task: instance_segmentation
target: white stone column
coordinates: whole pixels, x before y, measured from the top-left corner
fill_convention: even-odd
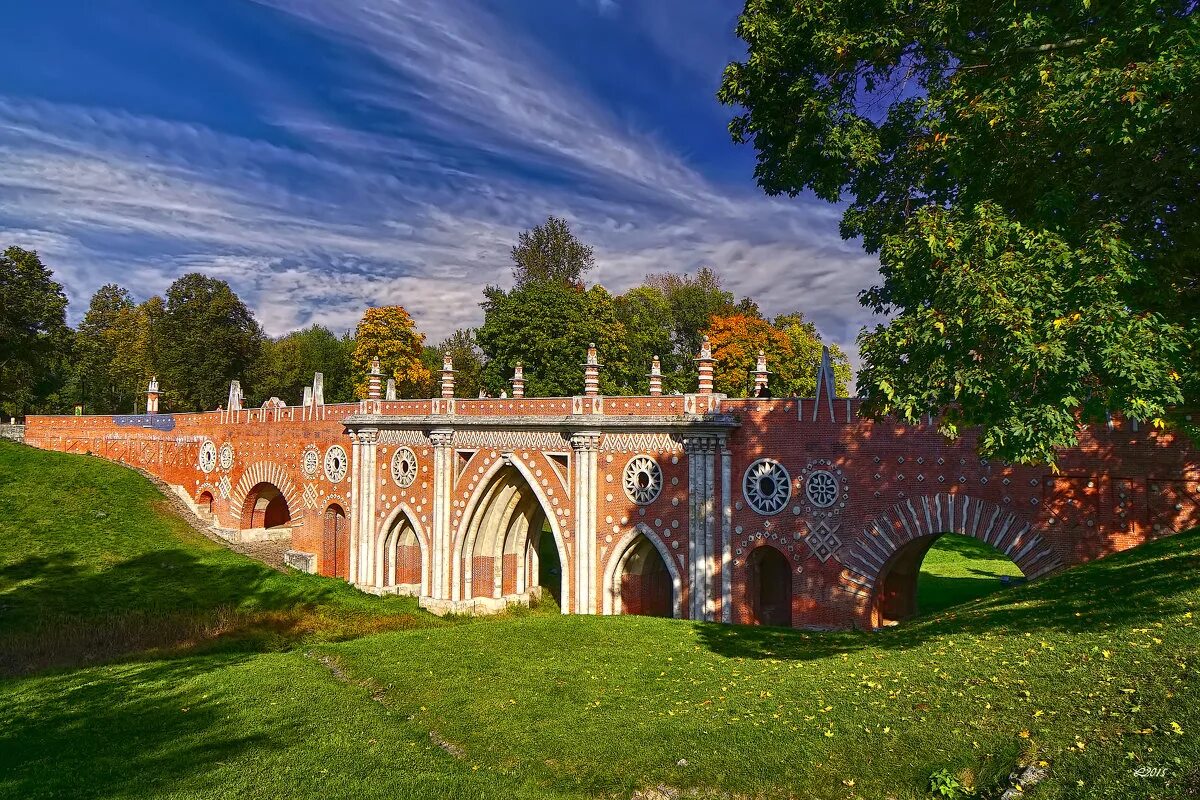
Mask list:
[[[597,430],[573,433],[570,440],[574,453],[574,507],[573,511],[575,534],[575,614],[597,614],[596,599],[596,518],[598,483],[598,453],[600,434]]]
[[[684,436],[684,448],[688,456],[689,546],[689,618],[699,620],[712,618],[714,606],[712,586],[715,518],[715,452],[718,440],[710,433]]]
[[[354,502],[354,511],[350,523],[350,581],[361,587],[374,587],[374,522],[376,518],[376,499],[379,493],[377,479],[378,467],[379,431],[375,428],[363,428],[349,436],[355,453],[350,464],[350,495]]]
[[[732,519],[733,515],[732,498],[732,453],[727,446],[727,440],[723,438],[721,444],[721,498],[722,520],[721,524],[722,536],[721,565],[721,621],[728,623],[732,622]]]
[[[452,532],[452,520],[451,505],[453,474],[452,447],[453,431],[449,429],[438,429],[429,433],[434,453],[432,522],[429,536],[430,594],[434,599],[451,600]]]

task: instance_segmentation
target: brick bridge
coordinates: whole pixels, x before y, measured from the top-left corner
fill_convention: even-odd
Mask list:
[[[527,399],[519,370],[509,399],[455,399],[450,362],[442,372],[441,398],[395,401],[375,369],[367,401],[324,405],[319,374],[299,407],[274,401],[246,410],[235,382],[227,409],[204,413],[28,418],[27,443],[65,452],[86,452],[140,468],[165,480],[223,535],[232,539],[289,537],[293,566],[345,579],[367,592],[413,594],[433,612],[487,612],[551,591],[566,613],[640,613],[729,622],[832,628],[881,626],[914,614],[916,578],[924,553],[942,532],[972,536],[1007,554],[1030,579],[1200,524],[1200,458],[1181,437],[1120,419],[1081,431],[1078,447],[1061,453],[1060,474],[978,458],[972,434],[948,443],[930,420],[915,426],[860,418],[858,399],[835,397],[827,354],[818,373],[817,398],[731,399],[712,392],[712,356],[702,351],[698,393],[663,396],[655,365],[647,397],[600,397],[594,348],[585,367],[583,396]],[[152,382],[148,410],[157,410],[157,384]],[[760,356],[758,381],[768,379]]]

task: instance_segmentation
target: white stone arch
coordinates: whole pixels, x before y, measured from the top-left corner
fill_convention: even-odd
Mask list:
[[[620,593],[620,578],[639,535],[645,536],[656,549],[665,564],[672,581],[672,614],[677,620],[683,616],[682,592],[683,586],[681,575],[669,551],[656,533],[644,523],[639,522],[616,543],[604,571],[602,587],[602,615],[618,615],[622,613]]]
[[[569,557],[559,520],[552,504],[532,469],[514,453],[506,453],[496,458],[476,483],[477,488],[464,507],[455,527],[451,549],[452,562],[451,599],[458,602],[464,599],[464,574],[463,563],[469,530],[479,504],[491,493],[493,482],[499,472],[510,465],[515,468],[536,497],[547,520],[557,548],[562,571],[560,592],[562,614],[570,613],[570,588],[576,569]],[[560,502],[568,502],[570,497],[564,496]]]
[[[374,546],[374,586],[381,589],[385,587],[383,571],[383,555],[393,528],[401,516],[405,517],[413,530],[421,550],[421,567],[420,596],[430,596],[430,563],[431,555],[429,549],[428,538],[419,517],[406,502],[401,501],[391,512],[377,529]]]

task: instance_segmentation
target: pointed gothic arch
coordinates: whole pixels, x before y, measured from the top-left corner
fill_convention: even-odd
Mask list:
[[[376,541],[374,585],[383,591],[426,597],[430,592],[430,555],[427,535],[418,517],[406,503],[401,502],[380,526]]]
[[[553,504],[530,468],[513,454],[506,454],[495,460],[479,479],[476,491],[468,500],[453,538],[451,594],[454,601],[478,600],[499,608],[511,599],[526,600],[536,591],[540,591],[537,550],[544,530],[553,538],[560,564],[560,593],[562,613],[569,613],[573,569]]]
[[[623,579],[632,559],[646,556],[645,547],[651,548],[662,563],[669,580],[670,597],[669,602],[670,617],[679,618],[683,617],[683,589],[682,578],[671,554],[653,529],[643,523],[639,523],[631,530],[626,532],[616,544],[608,560],[603,576],[602,613],[606,615],[617,615],[626,613],[625,598],[622,593]]]

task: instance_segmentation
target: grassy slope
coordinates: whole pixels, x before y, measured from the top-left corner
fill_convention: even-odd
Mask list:
[[[1003,554],[981,541],[961,535],[944,535],[935,542],[922,561],[918,587],[918,608],[921,615],[932,614],[971,600],[985,596],[1004,587],[1003,579],[1021,578],[1022,574],[1017,566]]]
[[[1200,681],[1196,607],[1200,602],[1200,534],[1182,535],[879,634],[815,634],[647,619],[528,616],[446,625],[413,611],[406,601],[364,597],[325,579],[276,574],[197,537],[155,509],[159,495],[133,473],[101,462],[1,445],[0,455],[0,641],[34,653],[27,641],[60,625],[86,630],[80,618],[127,630],[113,619],[164,620],[163,631],[176,634],[177,620],[242,613],[241,626],[202,626],[191,638],[108,665],[66,669],[0,681],[0,795],[15,797],[279,796],[517,797],[623,795],[656,782],[756,797],[925,797],[929,773],[944,767],[990,789],[1022,758],[1048,761],[1051,776],[1029,796],[1179,797],[1190,780],[1200,789]],[[1135,779],[1133,767],[1166,766],[1168,779]],[[337,640],[396,625],[425,627]],[[67,647],[64,655],[82,661],[90,653]]]

